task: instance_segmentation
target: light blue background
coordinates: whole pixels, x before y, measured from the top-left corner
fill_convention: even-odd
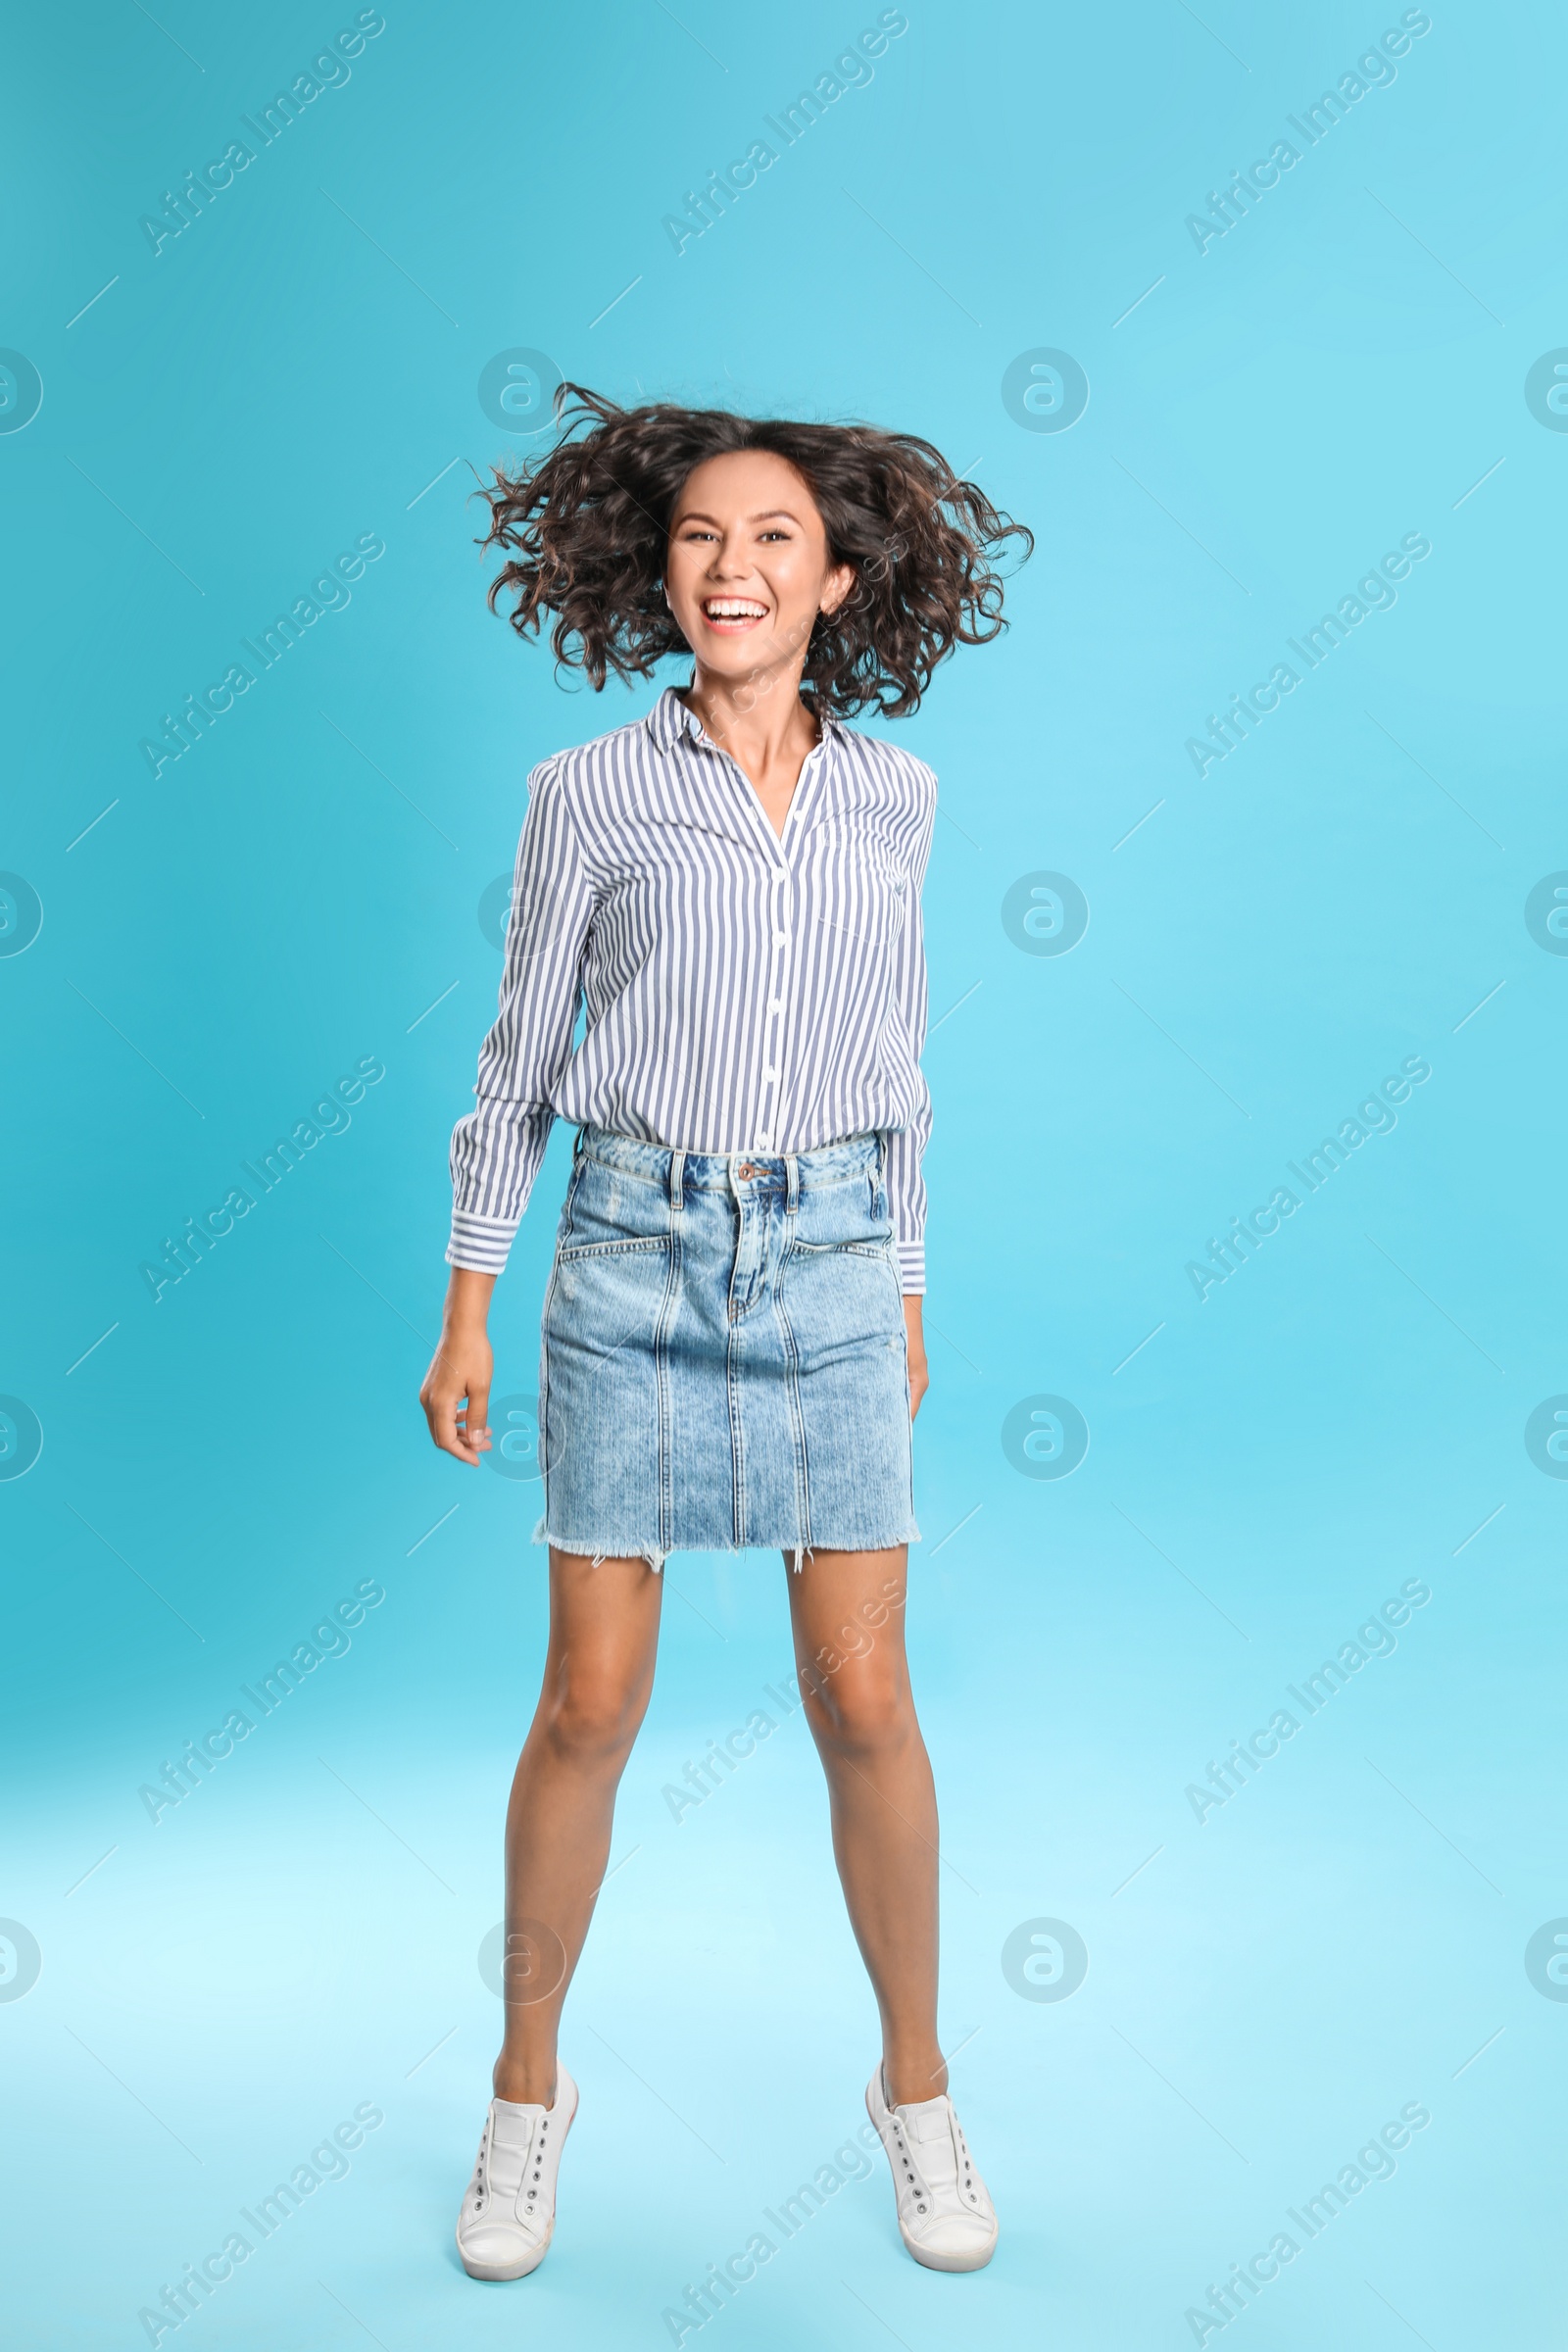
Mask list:
[[[1560,716],[1564,436],[1526,407],[1526,370],[1566,343],[1557,12],[1443,5],[1397,70],[1205,253],[1183,224],[1401,13],[1138,0],[1113,12],[911,4],[907,32],[710,230],[677,256],[661,220],[875,20],[876,10],[395,5],[352,70],[155,258],[138,222],[355,15],[87,4],[11,21],[0,335],[42,374],[41,412],[4,436],[7,867],[42,899],[42,932],[0,969],[10,1171],[0,1385],[39,1417],[42,1457],[0,1493],[6,1561],[4,1914],[38,1938],[42,1975],[0,2011],[14,2345],[136,2346],[138,2315],[363,2101],[386,2121],[176,2337],[231,2347],[669,2343],[662,2313],[855,2132],[876,2029],[832,1875],[821,1783],[799,1715],[678,1826],[660,1790],[788,1669],[781,1565],[766,1555],[672,1561],[660,1678],[563,2046],[584,2089],[549,2265],[513,2289],[469,2284],[450,2248],[500,2016],[474,1955],[499,1914],[498,1831],[544,1642],[535,1490],[436,1457],[415,1402],[445,1282],[446,1151],[499,977],[477,902],[511,860],[531,762],[646,708],[654,690],[571,695],[486,612],[474,470],[516,449],[477,405],[485,363],[522,345],[602,390],[895,424],[927,434],[1040,536],[1001,646],[959,656],[899,737],[939,770],[943,811],[928,887],[932,1391],[919,1420],[911,1648],[945,1813],[945,2032],[966,2128],[1004,2217],[995,2265],[967,2280],[922,2274],[899,2250],[886,2178],[848,2184],[703,2333],[704,2346],[1172,2346],[1196,2340],[1186,2314],[1409,2101],[1433,2121],[1234,2324],[1255,2349],[1544,2342],[1558,2308],[1563,2006],[1526,1977],[1526,1940],[1568,1908],[1559,1756],[1564,1487],[1526,1455],[1526,1416],[1567,1386],[1559,1215],[1564,961],[1526,931],[1526,894],[1568,860]],[[276,1192],[155,1306],[137,1268],[364,1055],[387,1074]],[[204,1787],[153,1826],[136,1792],[365,1578],[386,1600]],[[1433,1075],[1243,1271],[1200,1300],[1183,1269],[1409,1054]],[[1200,780],[1183,745],[1409,531],[1433,552],[1245,744]],[[387,552],[197,747],[154,780],[137,745],[363,533]],[[1432,1600],[1241,1792],[1199,1825],[1186,1789],[1411,1577]],[[526,1392],[568,1136],[558,1134],[495,1309],[499,1391]],[[1007,889],[1037,869],[1070,875],[1092,913],[1070,955],[1022,955],[1000,919]],[[1020,430],[1000,397],[1008,364],[1039,346],[1072,354],[1092,392],[1070,431]],[[1041,1393],[1075,1404],[1091,1445],[1067,1480],[1020,1477],[1000,1442],[1008,1410]],[[1005,1937],[1040,1917],[1069,1922],[1091,1958],[1070,1999],[1021,1999],[1001,1969]]]

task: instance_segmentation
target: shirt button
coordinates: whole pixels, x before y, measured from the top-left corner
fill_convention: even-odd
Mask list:
[[[775,1083],[777,1076],[777,1071],[770,1067],[763,1070],[762,1075],[764,1082],[770,1084]]]
[[[768,1010],[775,1014],[782,1012],[784,1008],[783,1000],[779,999],[774,999],[769,1001]]]
[[[773,935],[773,944],[777,947],[782,948],[787,946],[788,942],[787,934],[781,931],[775,931]]]
[[[770,1133],[760,1133],[758,1138],[756,1149],[766,1152],[771,1147],[772,1138]]]

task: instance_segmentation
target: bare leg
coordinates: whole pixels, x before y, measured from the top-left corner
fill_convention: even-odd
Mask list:
[[[823,1763],[829,1790],[834,1850],[851,1921],[880,2010],[888,2091],[892,2104],[931,2099],[947,2089],[947,2071],[937,2038],[938,1915],[938,1821],[933,1779],[910,1692],[904,1640],[906,1547],[871,1552],[815,1551],[799,1574],[787,1569],[796,1655],[807,1715]]]
[[[550,1547],[551,1632],[539,1701],[516,1770],[508,1813],[504,2044],[493,2073],[494,2095],[514,2102],[554,2104],[557,2037],[561,2014],[608,1862],[615,1791],[652,1691],[662,1580],[639,1558],[605,1559],[599,1563]]]

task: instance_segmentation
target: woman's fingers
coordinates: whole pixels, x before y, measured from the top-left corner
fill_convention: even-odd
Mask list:
[[[459,1415],[463,1399],[461,1390],[454,1390],[447,1381],[439,1379],[432,1368],[432,1374],[427,1380],[420,1398],[432,1439],[437,1447],[463,1458],[467,1458],[465,1448],[465,1435]]]
[[[490,1450],[492,1442],[488,1422],[488,1408],[491,1380],[490,1366],[487,1361],[481,1372],[476,1370],[468,1382],[466,1435],[471,1451],[470,1458],[476,1460],[481,1452]]]
[[[444,1338],[421,1388],[420,1397],[434,1445],[472,1467],[490,1445],[487,1416],[493,1363],[488,1343],[458,1345]]]

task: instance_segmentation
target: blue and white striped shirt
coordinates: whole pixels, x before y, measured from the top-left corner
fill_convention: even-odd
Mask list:
[[[744,772],[669,689],[646,718],[546,760],[532,772],[516,860],[499,1014],[480,1051],[475,1109],[456,1125],[450,1153],[455,1200],[448,1262],[493,1273],[503,1268],[557,1114],[671,1148],[715,1153],[802,1152],[866,1132],[889,1131],[888,1187],[905,1292],[924,1291],[925,1192],[920,1167],[932,1114],[919,1063],[928,1013],[920,899],[934,822],[937,779],[916,758],[823,715],[821,740],[805,760],[780,839]],[[586,1031],[572,1049],[579,1003]]]

